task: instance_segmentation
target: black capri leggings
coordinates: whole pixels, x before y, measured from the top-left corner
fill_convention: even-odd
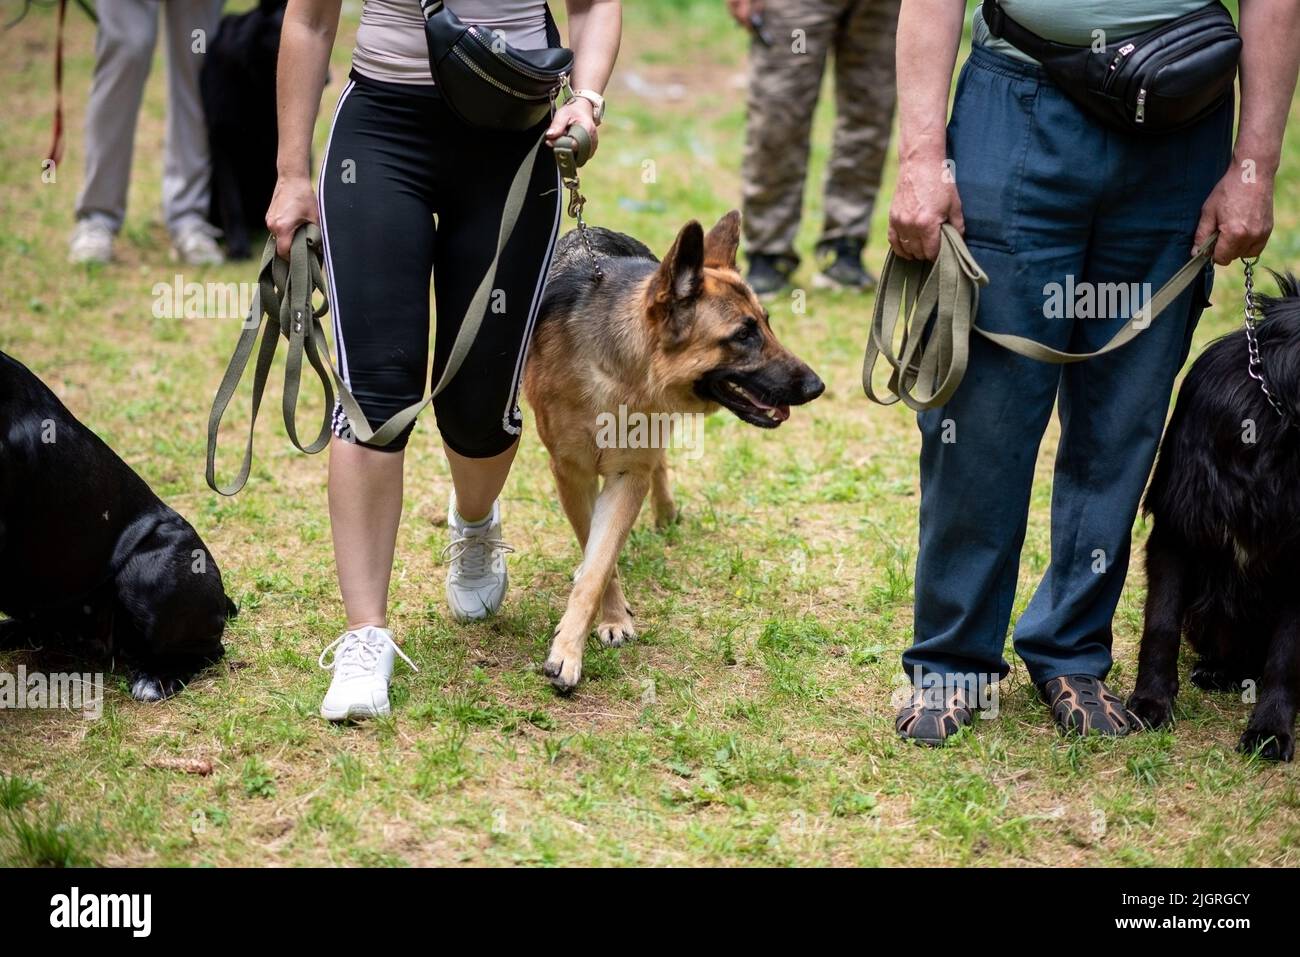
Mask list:
[[[438,381],[470,301],[494,255],[505,197],[517,168],[544,131],[544,124],[523,134],[469,128],[449,111],[434,86],[382,83],[353,73],[337,107],[319,181],[320,216],[340,372],[373,427],[427,394],[429,383]],[[488,308],[474,343],[458,373],[432,404],[445,446],[466,457],[490,457],[509,449],[522,431],[517,392],[560,219],[561,187],[552,151],[544,145],[537,156],[525,204],[501,258]],[[432,372],[428,370],[431,271],[437,307]],[[341,406],[334,410],[334,434],[356,442]],[[386,449],[397,451],[406,445],[410,429]]]

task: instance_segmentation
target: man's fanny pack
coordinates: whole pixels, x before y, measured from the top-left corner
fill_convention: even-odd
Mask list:
[[[997,0],[983,0],[982,12],[989,31],[1040,62],[1047,74],[1081,109],[1105,125],[1127,132],[1165,133],[1191,125],[1211,113],[1231,93],[1243,44],[1230,13],[1218,0],[1139,35],[1113,43],[1081,47],[1052,42],[1026,29],[1006,14]]]
[[[571,50],[560,45],[558,32],[548,10],[545,14],[549,47],[536,50],[518,50],[506,43],[501,36],[476,25],[466,25],[439,0],[421,0],[431,71],[444,101],[459,118],[471,126],[502,130],[522,131],[530,129],[549,116],[556,96],[567,83],[575,60]]]

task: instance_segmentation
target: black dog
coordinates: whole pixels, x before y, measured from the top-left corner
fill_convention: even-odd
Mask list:
[[[1248,350],[1244,329],[1214,342],[1189,370],[1167,430],[1144,508],[1154,521],[1146,552],[1148,591],[1137,681],[1129,707],[1147,726],[1169,723],[1178,686],[1177,657],[1182,632],[1199,656],[1190,680],[1205,691],[1258,691],[1257,703],[1238,748],[1279,761],[1293,758],[1294,726],[1300,694],[1300,422],[1300,305],[1295,277],[1278,278],[1281,298],[1260,297],[1265,317],[1257,328],[1267,384],[1289,414],[1285,419],[1272,407],[1256,381],[1247,375]]]
[[[209,220],[223,231],[228,254],[233,260],[250,258],[250,230],[261,229],[276,181],[277,130],[275,77],[280,35],[287,0],[261,0],[258,7],[244,14],[223,16],[207,51],[200,77],[200,90],[206,118],[212,166],[212,183]]]
[[[122,656],[131,666],[132,695],[142,701],[157,701],[176,693],[197,670],[223,656],[221,639],[226,620],[237,612],[224,590],[220,572],[194,528],[169,507],[98,437],[74,418],[58,398],[24,366],[0,351],[0,612],[10,617],[0,622],[0,645],[24,641],[62,646],[74,652]]]

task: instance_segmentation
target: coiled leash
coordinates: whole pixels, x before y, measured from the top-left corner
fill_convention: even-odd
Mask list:
[[[521,211],[536,157],[544,138],[539,138],[516,172],[506,198],[494,257],[469,305],[440,378],[428,397],[399,411],[375,430],[335,368],[320,319],[329,311],[329,301],[322,270],[323,247],[320,229],[310,222],[299,227],[293,236],[288,262],[277,256],[275,236],[268,237],[261,259],[257,289],[234,352],[218,388],[208,420],[205,476],[208,486],[222,495],[234,495],[245,486],[251,470],[255,423],[280,336],[288,341],[282,411],[286,431],[294,447],[307,454],[319,453],[329,442],[336,393],[356,440],[383,447],[396,439],[454,378],[469,353],[486,313],[500,257]],[[253,374],[251,416],[241,469],[232,483],[223,486],[216,481],[215,460],[220,423],[246,370],[261,329],[261,339]],[[575,125],[554,144],[557,165],[571,194],[570,212],[586,230],[580,214],[585,200],[578,188],[577,170],[591,155],[591,140],[585,130]],[[295,424],[304,357],[320,379],[325,401],[321,430],[311,444],[302,444]]]
[[[971,331],[1019,355],[1047,363],[1066,364],[1087,360],[1116,350],[1140,335],[1202,272],[1211,257],[1218,232],[1205,239],[1188,262],[1154,294],[1142,313],[1143,323],[1128,321],[1103,347],[1088,353],[1066,353],[1025,337],[988,331],[974,324],[980,290],[989,281],[954,226],[942,224],[938,261],[902,260],[891,251],[887,254],[879,283],[863,365],[862,384],[868,399],[885,406],[900,401],[917,412],[945,405],[960,384],[968,364]],[[891,368],[886,397],[877,394],[872,381],[876,364],[882,358]]]

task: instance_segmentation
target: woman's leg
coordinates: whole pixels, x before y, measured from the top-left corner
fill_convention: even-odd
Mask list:
[[[428,290],[435,240],[426,126],[429,98],[364,83],[351,83],[341,97],[320,175],[320,207],[338,362],[344,380],[373,427],[422,397],[428,354]],[[383,450],[357,444],[342,409],[336,407],[329,477],[330,515],[340,587],[350,628],[385,625],[387,594],[402,503],[402,471],[407,432]]]
[[[514,458],[522,428],[518,396],[527,346],[536,318],[559,223],[560,187],[553,155],[545,146],[533,153],[542,128],[519,135],[485,135],[468,130],[444,108],[437,125],[446,140],[459,147],[444,157],[447,164],[438,185],[438,242],[433,274],[437,313],[432,381],[439,381],[474,295],[495,257],[505,197],[523,161],[534,156],[525,202],[498,264],[489,305],[462,367],[433,404],[453,479],[454,497],[449,513],[447,600],[452,614],[459,620],[479,620],[498,611],[509,584],[500,510],[496,503]]]
[[[489,516],[508,476],[519,445],[517,440],[503,452],[487,458],[470,458],[455,452],[448,447],[444,448],[451,472],[458,512],[467,523],[476,524]]]
[[[397,534],[402,508],[404,451],[389,453],[349,443],[335,436],[331,442],[329,473],[329,509],[338,578],[349,632],[366,626],[387,627],[386,608]]]
[[[396,412],[422,398],[428,365],[429,283],[435,247],[428,114],[430,96],[367,82],[352,82],[342,94],[319,177],[320,214],[339,372],[371,426],[378,426]],[[410,429],[385,448],[365,446],[355,437],[354,424],[336,405],[329,474],[329,506],[340,589],[347,614],[348,630],[321,655],[321,664],[335,672],[320,711],[330,721],[389,713],[388,688],[398,648],[386,626],[387,596],[402,505],[404,449]]]

